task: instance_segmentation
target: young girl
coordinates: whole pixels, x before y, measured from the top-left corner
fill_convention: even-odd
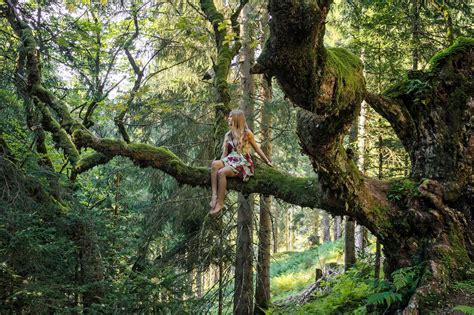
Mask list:
[[[253,133],[247,126],[244,113],[240,110],[232,110],[227,120],[230,130],[225,136],[223,146],[223,152],[221,160],[213,160],[211,167],[211,178],[212,196],[210,205],[211,209],[210,214],[217,214],[224,206],[225,193],[227,182],[227,177],[233,177],[238,176],[244,181],[248,181],[249,177],[254,175],[254,164],[250,155],[250,147],[251,145],[258,154],[268,165],[272,166],[271,162],[265,155],[255,140]]]

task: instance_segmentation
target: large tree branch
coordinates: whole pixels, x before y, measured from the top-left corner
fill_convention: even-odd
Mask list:
[[[416,130],[414,121],[406,108],[400,103],[388,97],[371,93],[366,93],[365,98],[367,102],[375,111],[388,120],[407,150],[410,151],[414,143],[413,139],[417,136],[414,132]]]
[[[121,140],[101,139],[94,136],[86,130],[77,130],[73,136],[76,143],[83,147],[89,147],[101,153],[100,157],[93,154],[93,158],[102,161],[118,156],[128,157],[137,165],[141,167],[151,167],[159,169],[172,176],[180,183],[196,186],[210,187],[210,168],[198,167],[193,167],[186,164],[178,157],[165,147],[156,147],[145,144],[129,144]],[[317,179],[312,177],[297,177],[286,174],[258,162],[256,169],[255,176],[245,183],[238,179],[229,179],[227,188],[247,194],[256,193],[274,196],[287,202],[305,207],[317,207],[320,203],[321,191]]]
[[[298,114],[297,129],[303,151],[310,157],[314,170],[318,173],[324,196],[320,201],[323,207],[338,215],[348,215],[366,226],[375,233],[388,224],[387,217],[393,212],[391,203],[386,199],[387,183],[366,178],[360,173],[355,164],[345,152],[343,140],[353,121],[359,115],[360,105],[365,94],[365,82],[363,76],[363,66],[359,58],[343,48],[327,48],[323,46],[326,18],[331,2],[323,0],[313,2],[285,0],[269,0],[270,22],[270,37],[253,71],[275,76],[288,98],[301,109]]]

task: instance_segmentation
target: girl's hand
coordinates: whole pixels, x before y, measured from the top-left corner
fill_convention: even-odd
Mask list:
[[[267,159],[266,164],[269,165],[271,167],[273,167],[272,161],[268,160]]]

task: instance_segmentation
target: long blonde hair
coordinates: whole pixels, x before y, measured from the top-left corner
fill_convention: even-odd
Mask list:
[[[237,139],[237,143],[236,148],[239,153],[242,153],[242,149],[246,149],[248,144],[247,133],[249,130],[246,120],[244,112],[241,110],[235,109],[230,112],[228,116],[231,116],[231,129],[226,135],[226,140],[229,141],[233,141],[233,139]],[[227,144],[225,140],[224,146]]]

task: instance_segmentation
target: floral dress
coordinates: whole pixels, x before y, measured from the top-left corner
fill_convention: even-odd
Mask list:
[[[236,174],[245,182],[249,180],[249,177],[254,175],[254,163],[252,160],[249,152],[242,154],[238,152],[232,140],[226,142],[226,150],[228,153],[228,155],[222,159],[225,166],[231,167]]]

